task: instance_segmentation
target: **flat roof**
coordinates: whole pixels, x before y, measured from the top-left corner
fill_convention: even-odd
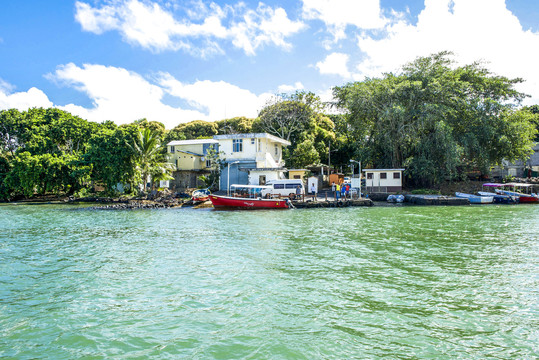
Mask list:
[[[384,171],[405,171],[405,169],[362,169],[362,171],[381,172]]]
[[[219,140],[220,139],[233,139],[256,138],[266,138],[273,141],[273,142],[277,142],[287,146],[291,145],[291,143],[290,142],[286,140],[270,134],[268,133],[244,133],[242,134],[232,134],[216,135],[212,138]]]
[[[188,145],[207,144],[217,144],[218,142],[217,140],[213,139],[194,139],[190,140],[186,140],[172,141],[167,144],[167,146],[184,145]]]

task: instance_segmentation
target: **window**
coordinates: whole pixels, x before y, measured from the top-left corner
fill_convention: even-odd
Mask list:
[[[296,179],[301,179],[301,176],[299,175],[294,175],[293,178]]]
[[[300,185],[297,183],[293,183],[291,184],[285,184],[285,188],[288,189],[295,189]]]
[[[261,142],[259,138],[258,143],[258,152],[261,152]]]
[[[383,172],[381,173],[380,174],[380,179],[387,179],[387,173]]]
[[[251,138],[251,144],[254,145],[255,143],[255,138]]]
[[[275,144],[275,155],[277,156],[279,152],[278,153],[279,148],[278,150],[278,146],[279,145]]]
[[[172,146],[170,148],[170,153],[174,153],[175,152],[175,148],[176,147]]]
[[[242,152],[243,150],[243,139],[233,139],[233,152]]]
[[[400,172],[394,172],[393,175],[393,179],[400,179]]]
[[[283,189],[285,188],[284,185],[285,184],[274,184],[273,187],[275,189]]]
[[[206,160],[206,167],[211,167],[212,163],[211,164],[211,160]]]
[[[367,173],[367,179],[373,179],[373,173]]]

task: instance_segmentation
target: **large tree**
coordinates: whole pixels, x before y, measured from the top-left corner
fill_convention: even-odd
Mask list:
[[[472,169],[487,172],[490,166],[504,159],[511,160],[526,157],[530,152],[535,131],[529,118],[516,109],[525,95],[513,89],[522,79],[510,79],[492,74],[479,63],[457,67],[451,60],[451,53],[444,52],[427,57],[420,58],[404,66],[400,74],[386,74],[381,78],[369,79],[333,88],[338,108],[343,110],[350,133],[354,136],[357,151],[355,155],[365,163],[379,167],[406,167],[409,175],[421,185],[427,185],[458,176],[463,170]]]

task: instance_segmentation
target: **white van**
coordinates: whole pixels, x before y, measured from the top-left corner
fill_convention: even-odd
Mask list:
[[[302,179],[286,179],[284,180],[272,180],[265,185],[271,186],[271,188],[262,190],[262,195],[264,196],[268,195],[271,196],[275,195],[295,197],[297,191],[297,187],[300,186],[301,194],[305,194],[305,190]]]

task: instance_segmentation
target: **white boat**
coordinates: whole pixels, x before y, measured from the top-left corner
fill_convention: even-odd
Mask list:
[[[472,204],[489,204],[494,202],[494,197],[492,196],[483,196],[464,193],[457,192],[456,191],[455,196],[461,198],[467,198],[470,202]]]

